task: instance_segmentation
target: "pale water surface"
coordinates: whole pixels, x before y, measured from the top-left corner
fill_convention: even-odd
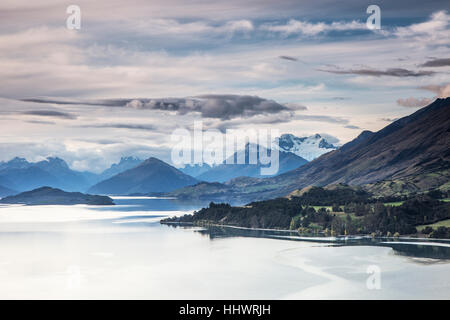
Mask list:
[[[184,204],[170,199],[136,198],[123,197],[114,200],[119,205],[112,207],[67,206],[0,206],[0,298],[7,299],[191,299],[405,299],[427,298],[450,299],[450,244],[444,240],[439,242],[383,239],[378,241],[359,239],[340,241],[300,238],[293,233],[245,230],[233,228],[214,228],[206,229],[160,225],[158,220],[168,215],[180,215],[200,207],[203,203]],[[370,275],[366,271],[374,266],[380,272],[380,289],[369,290],[366,283]]]

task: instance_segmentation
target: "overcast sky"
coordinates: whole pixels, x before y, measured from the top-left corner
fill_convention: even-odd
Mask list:
[[[170,133],[177,128],[192,128],[195,120],[203,120],[206,128],[273,128],[300,136],[323,133],[336,138],[332,142],[344,143],[354,138],[363,130],[378,130],[398,118],[409,114],[436,98],[450,96],[450,3],[446,1],[376,1],[381,9],[381,30],[369,30],[366,26],[368,1],[270,1],[266,0],[190,1],[173,0],[157,1],[41,1],[3,0],[0,6],[0,161],[19,156],[35,161],[48,156],[61,156],[74,169],[100,171],[123,156],[156,157],[169,161]],[[81,30],[68,30],[66,7],[76,3],[81,9]]]

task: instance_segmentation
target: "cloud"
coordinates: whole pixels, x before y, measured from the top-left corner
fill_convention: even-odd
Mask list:
[[[285,103],[284,105],[293,110],[302,111],[307,110],[308,108],[302,104],[296,103]]]
[[[173,19],[147,19],[128,24],[128,28],[148,35],[161,36],[174,35],[178,36],[190,34],[190,35],[199,34],[232,34],[238,32],[248,32],[254,30],[254,27],[252,21],[244,19],[240,20],[233,20],[220,24],[213,24],[207,21],[197,20],[199,21],[183,22]]]
[[[205,128],[217,129],[224,133],[227,129],[238,128],[243,128],[245,129],[251,126],[268,125],[279,125],[285,123],[292,122],[295,118],[295,114],[289,111],[285,111],[277,114],[263,114],[255,116],[251,119],[251,122],[244,118],[237,118],[229,120],[219,120],[215,119],[210,122],[206,121],[204,122]]]
[[[79,145],[77,140],[48,139],[37,142],[26,142],[16,141],[13,143],[0,142],[0,148],[2,152],[0,155],[0,161],[9,160],[17,156],[25,158],[30,161],[35,162],[50,157],[59,157],[65,160],[72,169],[83,171],[87,171],[100,173],[107,168],[113,163],[117,163],[122,156],[135,156],[144,159],[153,156],[170,163],[170,148],[162,146],[151,146],[136,142],[131,140],[124,143],[105,145],[100,148],[96,145],[92,145],[91,143]]]
[[[110,145],[119,144],[122,142],[118,140],[104,139],[79,139],[79,141],[91,143],[102,145]]]
[[[450,38],[448,32],[448,28],[450,24],[450,15],[448,15],[446,11],[442,10],[431,14],[430,19],[424,22],[410,25],[403,27],[398,27],[394,32],[397,37],[412,40],[416,40],[422,44],[441,45],[445,45],[450,43]]]
[[[285,24],[264,24],[260,26],[260,29],[266,31],[283,34],[287,36],[294,34],[298,34],[303,35],[312,36],[327,32],[334,31],[362,30],[368,30],[366,24],[358,21],[344,22],[335,22],[328,24],[323,22],[313,23],[291,19]]]
[[[435,93],[438,97],[443,98],[449,97],[450,95],[450,83],[446,84],[440,85],[432,85],[420,86],[419,89],[430,91]]]
[[[353,125],[346,125],[345,128],[352,129],[362,129],[360,127]]]
[[[443,58],[439,59],[433,59],[426,62],[420,65],[422,67],[435,67],[450,66],[450,58]]]
[[[264,0],[245,3],[234,0],[223,2],[196,1],[188,6],[179,5],[181,0],[165,2],[139,0],[132,6],[121,1],[108,2],[107,11],[85,0],[80,5],[86,13],[81,32],[67,30],[61,17],[61,7],[52,0],[45,0],[51,9],[42,3],[30,5],[23,3],[17,5],[10,1],[2,2],[0,7],[9,6],[2,16],[3,33],[0,37],[0,63],[2,71],[0,82],[0,96],[11,98],[25,98],[41,96],[58,97],[21,103],[20,109],[11,101],[7,107],[1,100],[0,123],[9,135],[3,136],[0,142],[44,141],[45,136],[61,141],[70,140],[69,150],[86,149],[76,157],[76,161],[85,161],[87,167],[103,162],[127,152],[115,145],[81,144],[78,139],[115,139],[123,142],[125,148],[131,143],[148,144],[157,149],[167,143],[166,137],[148,138],[163,130],[166,134],[171,126],[186,126],[201,114],[216,116],[202,121],[244,127],[248,126],[275,127],[292,132],[303,130],[325,131],[331,130],[343,140],[350,139],[355,131],[344,128],[355,117],[363,119],[375,129],[380,117],[390,115],[389,103],[399,98],[445,96],[446,73],[441,72],[432,77],[391,77],[341,76],[361,80],[342,83],[329,73],[317,72],[314,68],[335,69],[327,65],[339,65],[349,69],[365,69],[353,63],[360,63],[381,70],[398,67],[415,71],[440,70],[418,68],[431,57],[448,58],[448,47],[440,44],[449,42],[447,16],[442,13],[426,18],[432,12],[444,8],[443,1],[424,4],[417,0],[387,3],[382,20],[383,29],[393,31],[389,36],[362,30],[351,32],[350,20],[367,18],[364,9],[353,0],[338,6],[316,1],[306,3],[290,0],[277,3]],[[233,112],[229,115],[210,107],[208,100],[192,96],[211,92],[220,93],[228,92],[263,97],[268,101],[272,100],[288,110],[257,113],[258,107]],[[66,125],[67,121],[44,117],[22,116],[5,121],[4,110],[17,114],[29,110],[53,110],[53,103],[62,105],[57,110],[78,115],[78,121],[71,126]],[[140,110],[150,100],[167,101],[150,97],[183,97],[187,106],[162,114],[158,109]],[[272,26],[290,26],[287,19],[297,12],[311,20],[300,25],[301,30],[269,31],[259,29],[260,25],[270,21]],[[294,110],[289,101],[304,102],[314,115]],[[28,124],[27,120],[55,120],[56,125],[47,127]],[[110,125],[111,129],[79,128],[74,125]],[[331,30],[332,20],[348,19],[346,26],[334,24],[335,30]],[[352,101],[332,101],[335,96],[352,97]],[[7,153],[28,152],[12,145]],[[114,98],[109,100],[86,100],[97,97]],[[397,57],[409,57],[407,62],[396,61]],[[434,85],[418,92],[416,87]],[[320,41],[311,41],[314,35],[320,36]],[[282,54],[297,61],[279,58]],[[407,25],[396,30],[394,24]],[[298,113],[304,120],[294,120]],[[331,103],[326,110],[322,103]],[[410,24],[420,19],[423,23]],[[152,132],[148,125],[156,127]],[[349,31],[339,32],[343,27]],[[52,145],[46,142],[43,148]],[[394,94],[401,90],[403,95]]]
[[[323,115],[296,115],[295,118],[297,120],[310,121],[319,122],[323,122],[337,124],[348,124],[349,120],[340,117],[336,117]]]
[[[257,96],[243,95],[226,95],[211,94],[198,96],[191,98],[176,98],[154,99],[134,99],[127,103],[126,107],[137,109],[145,109],[169,111],[175,112],[180,115],[192,113],[200,113],[202,117],[211,118],[215,118],[223,120],[228,120],[239,117],[248,118],[263,114],[275,114],[286,111],[292,111],[296,108],[286,106],[271,100],[261,98]]]
[[[325,138],[327,142],[335,145],[335,146],[339,144],[340,140],[340,139],[330,134],[326,133],[324,133],[320,132],[319,135],[323,138]]]
[[[77,118],[75,115],[63,112],[50,110],[32,110],[28,111],[25,111],[21,113],[25,115],[30,115],[44,117],[50,117],[73,120]]]
[[[112,123],[108,124],[102,124],[84,125],[80,127],[89,128],[109,128],[124,129],[137,130],[154,131],[155,127],[151,125],[143,124],[127,124],[115,123]]]
[[[382,121],[391,122],[397,121],[399,118],[381,118],[380,120]]]
[[[404,77],[414,77],[431,76],[437,72],[431,71],[414,71],[406,69],[400,68],[390,68],[385,70],[381,70],[364,68],[362,69],[316,69],[320,71],[337,74],[350,74],[359,75],[374,76],[378,77],[381,76]]]
[[[80,100],[76,100],[45,98],[31,98],[21,100],[27,102],[61,104],[65,105],[69,104],[114,107],[122,107],[140,110],[157,110],[174,112],[180,115],[185,115],[191,113],[199,113],[202,117],[209,118],[215,118],[223,120],[228,120],[239,117],[248,118],[263,114],[275,114],[288,111],[307,110],[305,106],[294,103],[281,104],[275,101],[251,95],[236,95],[230,94],[226,95],[216,94],[208,94],[193,97],[181,98],[159,98],[155,99],[147,98],[132,99]]]
[[[25,98],[23,99],[19,99],[19,101],[27,102],[40,103],[50,104],[67,105],[79,105],[100,106],[119,107],[123,107],[127,103],[131,101],[131,99],[109,99],[91,100],[75,99],[53,98]]]
[[[228,32],[241,32],[252,31],[254,28],[253,24],[251,21],[247,20],[240,20],[236,21],[231,21],[226,23],[224,27],[224,29]]]
[[[340,101],[345,100],[349,100],[352,98],[348,97],[332,97],[333,100],[339,100]]]
[[[282,59],[290,61],[298,61],[298,59],[294,57],[282,55],[278,57],[281,59]]]
[[[34,120],[30,120],[28,121],[24,121],[31,124],[41,124],[50,125],[54,125],[57,123],[50,121],[46,121]]]
[[[427,98],[420,98],[408,97],[410,98],[402,99],[397,99],[397,104],[404,107],[422,107],[427,105],[431,103],[432,101],[431,99]]]

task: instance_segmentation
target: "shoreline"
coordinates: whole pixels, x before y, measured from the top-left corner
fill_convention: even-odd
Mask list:
[[[211,223],[206,225],[199,225],[192,222],[163,222],[160,219],[160,224],[165,225],[173,225],[198,227],[202,227],[204,228],[209,226],[216,227],[222,227],[226,228],[253,231],[283,232],[286,233],[295,233],[298,237],[298,238],[307,240],[310,239],[315,239],[323,241],[327,240],[331,242],[343,241],[350,240],[360,240],[364,239],[385,240],[425,240],[431,242],[435,242],[442,241],[450,243],[450,239],[440,238],[432,238],[406,235],[397,237],[377,236],[373,237],[373,236],[369,234],[361,235],[351,235],[332,237],[322,236],[318,235],[314,236],[302,235],[296,230],[282,229],[260,228],[241,227],[239,226]]]

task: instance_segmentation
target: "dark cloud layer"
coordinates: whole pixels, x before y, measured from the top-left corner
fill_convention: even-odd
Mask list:
[[[444,58],[442,59],[433,59],[428,61],[421,65],[419,66],[424,67],[435,67],[450,66],[450,58]]]
[[[35,124],[40,124],[51,125],[55,125],[56,123],[52,121],[48,121],[32,120],[28,120],[30,121],[25,121],[26,123]]]
[[[281,59],[292,61],[298,61],[298,59],[294,57],[282,55],[283,56],[279,56],[280,60]]]
[[[414,77],[431,76],[437,72],[431,71],[414,71],[406,69],[400,68],[390,68],[385,70],[367,69],[350,69],[346,70],[342,69],[317,69],[320,71],[337,74],[352,74],[356,75],[379,76],[407,77]]]
[[[143,109],[167,111],[175,112],[180,115],[192,113],[200,113],[202,117],[228,120],[240,117],[247,118],[259,115],[277,114],[282,112],[298,110],[295,106],[284,105],[272,100],[265,99],[257,96],[243,95],[225,95],[212,94],[186,98],[172,98],[152,99],[148,98],[95,100],[85,101],[76,100],[76,101],[40,98],[38,99],[24,99],[23,101],[39,103],[66,104],[78,104],[102,106],[117,107],[124,107],[138,109]]]
[[[168,111],[174,111],[181,115],[196,112],[207,118],[215,118],[223,120],[228,120],[233,118],[242,117],[246,118],[263,114],[276,114],[285,111],[293,110],[284,105],[278,103],[272,100],[268,100],[257,96],[241,95],[218,95],[212,94],[210,95],[204,95],[191,98],[173,99],[134,100],[127,104],[127,106],[139,109],[148,109]]]
[[[110,145],[119,144],[123,142],[118,140],[104,139],[79,139],[79,141],[85,142],[98,144],[103,145]]]
[[[88,128],[108,128],[125,129],[138,130],[151,131],[155,130],[154,126],[150,125],[142,124],[129,124],[115,123],[112,123],[108,124],[102,124],[86,125],[81,127]]]
[[[76,116],[68,113],[58,111],[48,110],[30,110],[32,111],[28,111],[22,112],[22,114],[29,115],[44,117],[52,117],[57,118],[68,119],[72,120],[77,118]]]
[[[20,101],[28,102],[41,103],[49,104],[68,105],[81,105],[100,106],[117,107],[121,107],[125,105],[133,99],[111,99],[89,100],[73,100],[65,99],[43,98],[27,98],[25,99],[20,99]]]

